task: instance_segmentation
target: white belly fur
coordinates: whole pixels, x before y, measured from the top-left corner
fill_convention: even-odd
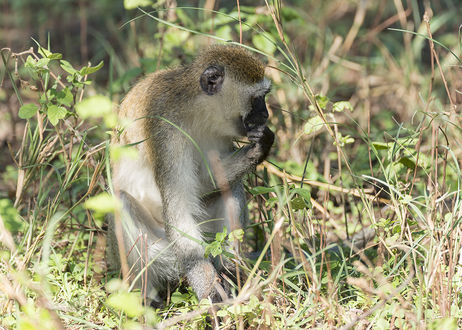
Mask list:
[[[148,167],[146,162],[139,158],[131,159],[125,159],[120,160],[117,165],[117,170],[114,174],[114,184],[119,190],[123,190],[131,195],[142,205],[149,211],[152,216],[154,222],[163,228],[162,206],[162,202],[160,193],[155,181],[153,170]]]

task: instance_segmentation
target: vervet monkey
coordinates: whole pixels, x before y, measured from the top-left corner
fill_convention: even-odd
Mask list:
[[[119,115],[124,120],[130,122],[112,143],[122,145],[134,145],[138,151],[138,159],[123,158],[113,165],[113,184],[123,203],[122,219],[123,227],[123,239],[129,267],[134,275],[140,272],[147,263],[152,262],[145,275],[138,277],[139,285],[154,302],[160,303],[165,296],[167,284],[176,282],[184,275],[199,299],[210,297],[214,302],[223,300],[223,296],[216,284],[219,277],[221,264],[204,256],[203,232],[215,233],[223,231],[223,227],[230,229],[233,214],[241,224],[245,224],[248,214],[242,179],[244,175],[252,170],[267,157],[274,140],[274,135],[266,125],[268,113],[265,103],[265,95],[270,91],[270,83],[264,76],[264,65],[249,52],[238,46],[215,45],[202,52],[190,65],[159,71],[149,75],[134,86],[122,102]],[[217,189],[217,179],[225,180],[229,189],[227,201]],[[250,143],[239,150],[234,147],[233,138],[247,136]],[[220,171],[211,170],[209,155],[218,155]],[[108,237],[114,241],[113,226]],[[117,253],[112,253],[112,260],[117,259]]]

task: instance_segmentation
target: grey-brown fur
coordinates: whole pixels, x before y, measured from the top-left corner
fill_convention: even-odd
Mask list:
[[[263,80],[264,65],[252,55],[240,48],[227,46],[212,46],[189,65],[154,73],[139,82],[128,94],[121,106],[120,117],[132,120],[119,138],[114,140],[113,144],[136,144],[140,158],[136,161],[126,159],[113,165],[114,173],[114,184],[123,202],[124,238],[126,252],[131,251],[127,259],[135,273],[141,271],[140,257],[154,261],[149,269],[147,292],[151,299],[159,301],[164,293],[167,283],[174,282],[184,275],[200,299],[210,297],[214,302],[222,299],[216,287],[221,265],[204,258],[204,247],[186,236],[191,236],[200,241],[204,231],[215,233],[223,230],[223,226],[230,228],[234,218],[242,224],[246,222],[247,210],[244,191],[241,179],[267,156],[274,139],[273,133],[263,124],[267,117],[266,107],[262,106],[257,110],[251,108],[251,98],[263,98],[269,87],[268,82]],[[210,163],[210,167],[223,169],[222,173],[216,171],[214,181],[223,178],[230,190],[228,194],[209,194],[216,189],[209,175],[203,156],[207,157],[213,154],[218,155],[219,165]],[[247,135],[251,143],[237,152],[233,148],[233,137]],[[141,234],[144,238],[148,247],[147,256],[139,256],[144,247],[132,248]],[[262,112],[259,124],[247,125],[246,118],[251,112],[257,119]],[[216,75],[202,76],[211,65],[217,66]],[[198,80],[205,80],[212,92],[205,93]],[[224,219],[199,225],[201,221],[218,218]],[[166,252],[159,252],[170,244]],[[203,154],[198,151],[195,143]]]

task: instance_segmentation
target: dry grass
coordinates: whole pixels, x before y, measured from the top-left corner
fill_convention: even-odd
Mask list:
[[[101,215],[82,207],[87,198],[105,190],[110,183],[106,129],[101,119],[82,119],[74,105],[98,91],[105,91],[116,104],[132,80],[128,68],[138,66],[147,71],[177,63],[192,54],[212,39],[208,34],[223,37],[230,33],[233,38],[269,54],[267,75],[275,82],[269,101],[272,128],[277,132],[277,145],[271,158],[248,179],[252,223],[246,231],[245,251],[259,251],[256,260],[247,260],[244,271],[249,277],[236,297],[215,306],[216,314],[210,318],[221,322],[221,328],[456,328],[461,325],[460,294],[462,287],[461,176],[461,43],[455,2],[434,1],[431,8],[397,0],[376,4],[330,0],[315,7],[267,2],[252,12],[238,2],[232,17],[209,11],[178,8],[153,14],[156,19],[166,20],[171,25],[159,25],[147,16],[130,22],[127,28],[110,32],[130,45],[122,50],[104,44],[110,60],[108,70],[90,74],[89,78],[107,74],[107,85],[101,81],[86,86],[87,74],[74,81],[64,79],[69,76],[56,62],[48,64],[45,74],[36,67],[26,71],[27,56],[40,60],[44,56],[34,49],[19,53],[4,48],[0,78],[0,125],[10,132],[0,136],[3,157],[0,161],[0,306],[2,327],[99,328],[133,327],[156,324],[160,327],[204,328],[210,303],[198,301],[185,284],[173,292],[165,309],[155,310],[141,306],[141,294],[130,295],[124,283],[110,280],[118,274],[106,274],[104,262],[105,228]],[[45,108],[26,121],[17,116],[21,104],[36,103],[46,90],[60,91],[71,88],[72,102],[62,105],[70,113],[53,126]],[[109,297],[133,298],[140,311],[108,302]],[[264,30],[277,47],[254,38],[255,33]],[[81,53],[90,56],[93,47],[80,43]],[[218,9],[214,1],[207,1],[203,8]],[[146,37],[157,27],[158,39]],[[42,104],[56,104],[56,99],[46,99]],[[177,38],[185,39],[175,46]],[[340,107],[350,105],[353,111]]]

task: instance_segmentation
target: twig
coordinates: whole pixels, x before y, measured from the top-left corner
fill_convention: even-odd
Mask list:
[[[236,0],[237,4],[238,13],[239,27],[239,37],[240,35],[239,41],[242,45],[243,37],[242,23],[241,16],[240,5],[239,0]]]
[[[371,201],[378,201],[385,204],[390,204],[391,202],[390,200],[373,195],[369,194],[373,191],[368,192],[365,190],[352,189],[348,189],[332,185],[333,184],[318,182],[320,181],[306,180],[306,179],[302,181],[309,185],[318,187],[332,191],[334,191],[346,194],[350,194],[359,198],[364,197]],[[302,178],[298,176],[289,174],[285,174],[278,169],[277,167],[266,161],[263,163],[267,170],[271,173],[282,178],[287,177],[289,182],[301,182]]]
[[[428,39],[430,44],[430,48],[436,62],[443,82],[448,96],[451,107],[451,110],[454,111],[455,109],[455,105],[453,101],[449,90],[448,85],[446,80],[438,57],[436,51],[434,47],[433,39],[429,23],[430,22],[430,18],[427,12],[425,12],[424,16],[424,20],[429,38]]]
[[[346,37],[341,50],[342,54],[345,54],[350,50],[353,43],[358,33],[360,28],[364,21],[366,10],[366,6],[367,2],[364,0],[360,0],[357,8],[353,23]]]

